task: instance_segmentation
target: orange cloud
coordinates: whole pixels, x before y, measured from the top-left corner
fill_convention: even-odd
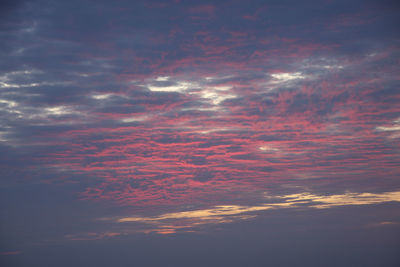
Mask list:
[[[330,195],[319,195],[308,193],[291,194],[275,197],[271,197],[279,202],[268,203],[252,206],[230,205],[220,205],[207,209],[203,209],[160,214],[161,215],[150,217],[142,217],[138,216],[132,217],[125,217],[117,219],[116,222],[121,223],[140,223],[155,226],[150,229],[142,231],[147,233],[154,232],[161,234],[170,234],[182,229],[192,229],[200,225],[207,224],[214,224],[229,223],[241,220],[251,219],[258,216],[260,212],[273,209],[306,207],[318,209],[323,209],[342,206],[365,205],[378,204],[388,202],[400,202],[400,191],[376,193],[350,193]]]

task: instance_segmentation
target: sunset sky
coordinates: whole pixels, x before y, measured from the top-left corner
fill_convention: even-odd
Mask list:
[[[400,4],[394,0],[226,0],[91,1],[87,0],[3,0],[0,4],[0,266],[35,266],[45,267],[128,266],[216,267],[313,266],[400,266],[400,83]]]

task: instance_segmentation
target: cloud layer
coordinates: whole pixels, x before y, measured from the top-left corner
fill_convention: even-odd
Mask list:
[[[18,257],[24,254],[21,244],[47,245],[60,239],[70,241],[124,239],[128,234],[205,232],[216,225],[235,227],[248,219],[261,219],[263,214],[297,211],[314,212],[334,207],[374,210],[378,219],[367,218],[364,224],[373,228],[399,226],[394,216],[399,200],[400,154],[399,5],[394,1],[329,1],[224,1],[173,0],[169,1],[75,1],[22,0],[1,2],[0,10],[0,201],[4,245],[0,244],[0,255]],[[378,204],[386,207],[381,212],[373,207]]]

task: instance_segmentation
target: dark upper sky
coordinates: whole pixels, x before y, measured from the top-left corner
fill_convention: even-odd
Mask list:
[[[400,232],[400,15],[400,5],[395,1],[318,0],[312,1],[222,1],[104,1],[15,1],[3,0],[0,5],[0,265],[5,266],[284,266],[399,266]]]

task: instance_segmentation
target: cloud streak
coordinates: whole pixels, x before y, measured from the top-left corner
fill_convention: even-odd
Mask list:
[[[227,205],[216,206],[209,209],[204,209],[166,213],[151,217],[124,217],[116,220],[117,223],[134,223],[147,224],[156,228],[144,229],[144,233],[155,232],[161,234],[173,234],[180,230],[187,231],[196,231],[196,227],[207,224],[212,224],[231,223],[242,220],[252,219],[260,215],[261,211],[273,210],[286,208],[297,209],[313,208],[316,209],[324,209],[357,205],[374,205],[389,202],[400,202],[400,191],[393,192],[373,193],[350,193],[330,195],[318,195],[310,193],[289,194],[281,196],[269,197],[269,201],[274,200],[274,203],[266,203],[253,206]]]

